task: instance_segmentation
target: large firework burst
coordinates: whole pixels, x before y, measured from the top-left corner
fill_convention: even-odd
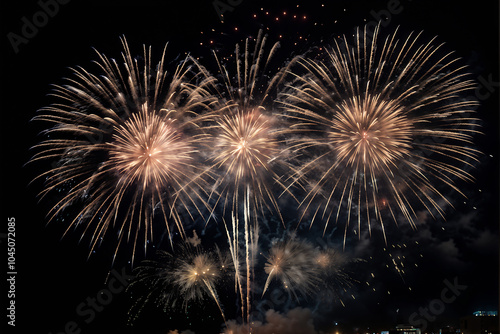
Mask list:
[[[46,139],[36,147],[39,151],[32,160],[48,159],[56,162],[55,167],[40,175],[45,181],[46,187],[41,193],[42,197],[50,193],[62,192],[63,196],[53,207],[50,213],[51,219],[70,207],[76,212],[66,231],[77,225],[84,225],[84,233],[91,230],[91,251],[110,230],[117,225],[118,243],[116,251],[123,239],[133,240],[134,255],[139,238],[143,239],[144,248],[153,235],[153,218],[155,214],[162,217],[170,234],[171,225],[175,225],[183,236],[183,224],[179,209],[192,217],[204,201],[200,194],[205,186],[201,170],[197,165],[198,144],[204,137],[198,130],[196,108],[212,101],[205,89],[208,80],[193,72],[188,59],[180,64],[172,75],[168,75],[164,67],[165,48],[161,58],[156,67],[152,66],[151,49],[144,48],[142,61],[133,58],[126,41],[122,39],[124,50],[122,64],[99,53],[98,65],[101,71],[100,75],[95,75],[80,67],[74,69],[74,75],[65,85],[56,86],[53,94],[60,102],[41,109],[35,120],[49,122],[54,126],[44,131]]]
[[[218,98],[207,118],[211,125],[207,127],[211,136],[210,142],[213,146],[207,149],[212,152],[209,158],[213,163],[212,169],[218,172],[217,187],[219,189],[217,202],[223,202],[224,208],[228,207],[232,211],[236,211],[246,192],[250,192],[250,206],[254,217],[265,208],[280,213],[272,188],[275,183],[280,184],[280,177],[275,171],[283,166],[283,160],[278,158],[281,151],[279,135],[285,130],[279,126],[275,117],[267,107],[272,106],[271,92],[280,76],[276,73],[269,80],[266,71],[268,64],[279,45],[275,42],[266,57],[265,44],[267,39],[260,30],[252,53],[249,49],[250,40],[246,39],[243,54],[240,50],[240,46],[236,45],[235,58],[236,64],[234,71],[229,70],[219,60],[215,53],[216,61],[219,69],[220,85],[212,87]]]
[[[352,44],[345,36],[324,51],[324,57],[319,60],[299,57],[290,73],[294,78],[283,96],[283,104],[289,118],[296,120],[295,132],[308,134],[293,141],[293,150],[299,155],[314,156],[297,168],[292,179],[292,184],[300,184],[308,191],[301,204],[306,210],[319,202],[313,217],[318,213],[326,219],[325,231],[332,216],[337,220],[341,212],[347,212],[346,232],[353,215],[357,219],[359,231],[362,220],[366,220],[371,231],[371,219],[379,221],[385,234],[383,219],[389,215],[397,222],[399,213],[414,226],[416,217],[414,205],[421,205],[434,215],[444,215],[443,203],[450,204],[442,190],[445,186],[461,193],[455,183],[456,179],[469,181],[473,179],[464,167],[471,167],[479,152],[472,147],[472,137],[477,131],[477,120],[471,116],[476,102],[460,97],[473,88],[474,84],[450,53],[440,56],[442,45],[435,45],[435,38],[425,44],[419,43],[420,34],[402,39],[395,33],[384,39],[379,38],[379,26],[375,29],[372,37],[366,28],[357,30]]]

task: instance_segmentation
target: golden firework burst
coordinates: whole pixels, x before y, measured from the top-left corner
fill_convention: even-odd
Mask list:
[[[144,249],[153,236],[153,219],[156,212],[163,218],[169,233],[174,224],[184,236],[182,214],[193,216],[199,212],[198,205],[206,205],[202,196],[206,185],[203,178],[204,173],[195,156],[198,152],[197,145],[205,138],[199,130],[197,108],[211,102],[213,98],[205,89],[209,82],[197,79],[202,75],[193,71],[196,62],[188,57],[170,76],[164,69],[165,48],[158,64],[152,68],[151,50],[144,47],[143,64],[133,58],[126,40],[122,39],[124,51],[122,64],[99,53],[100,77],[80,68],[74,69],[75,76],[66,85],[56,86],[53,94],[61,102],[41,109],[35,120],[47,122],[54,125],[43,132],[48,138],[34,148],[41,150],[32,157],[32,161],[48,159],[54,161],[54,167],[38,176],[45,178],[46,187],[41,193],[42,197],[50,193],[64,193],[50,211],[50,221],[70,207],[75,214],[66,231],[78,225],[85,225],[82,236],[88,231],[92,232],[90,253],[112,229],[118,238],[115,254],[123,240],[133,240],[133,260],[136,247],[142,237]]]
[[[361,222],[366,220],[371,234],[372,217],[380,223],[385,238],[384,220],[387,216],[385,212],[397,222],[403,218],[415,226],[416,213],[414,206],[421,205],[433,215],[444,215],[443,203],[450,204],[444,192],[446,187],[462,193],[455,183],[457,179],[468,181],[473,179],[468,170],[476,162],[479,151],[473,147],[472,138],[477,132],[478,120],[472,116],[477,102],[460,96],[474,88],[474,83],[466,78],[464,67],[456,67],[457,60],[451,57],[451,53],[440,56],[442,45],[434,45],[435,39],[426,44],[419,44],[420,34],[400,39],[397,32],[381,40],[378,25],[372,35],[365,29],[357,29],[352,42],[345,37],[335,40],[333,46],[324,50],[321,60],[297,57],[287,70],[293,78],[281,98],[288,119],[294,120],[293,131],[303,136],[292,139],[291,149],[302,159],[291,178],[291,185],[298,185],[308,191],[301,204],[305,212],[316,204],[311,225],[318,214],[326,220],[325,231],[332,215],[338,220],[341,213],[346,212],[346,232],[352,217],[357,218],[359,234]]]

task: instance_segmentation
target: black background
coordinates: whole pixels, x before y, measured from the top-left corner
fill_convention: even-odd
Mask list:
[[[119,294],[88,326],[76,312],[76,306],[106,286],[105,279],[111,267],[111,252],[104,247],[88,259],[88,243],[78,243],[78,235],[72,235],[60,240],[65,227],[60,224],[46,225],[45,215],[49,209],[44,202],[37,203],[37,194],[43,187],[41,183],[28,184],[40,171],[40,166],[24,165],[30,158],[29,148],[39,141],[39,125],[29,122],[38,109],[51,103],[50,85],[59,83],[72,72],[69,68],[76,65],[96,69],[90,62],[97,58],[92,48],[117,59],[121,51],[119,37],[125,35],[134,53],[141,54],[142,44],[153,45],[153,54],[159,57],[164,44],[169,41],[167,58],[175,62],[187,52],[203,60],[209,58],[211,47],[226,55],[234,51],[234,44],[261,28],[269,27],[269,39],[274,42],[284,35],[278,59],[284,61],[337,34],[351,33],[355,27],[375,19],[371,12],[387,8],[387,1],[336,1],[332,4],[313,1],[283,1],[273,2],[244,0],[226,15],[225,22],[221,22],[211,1],[85,1],[73,0],[58,8],[58,13],[15,53],[7,37],[8,32],[21,33],[22,17],[32,18],[41,8],[36,1],[2,2],[2,83],[0,108],[2,112],[2,207],[5,231],[6,217],[16,217],[16,263],[17,267],[16,300],[17,309],[16,332],[61,332],[68,321],[75,320],[84,333],[134,332],[124,324],[128,302],[124,294]],[[474,174],[477,178],[476,185],[463,186],[470,199],[467,205],[459,206],[446,218],[450,224],[468,214],[476,204],[480,208],[474,222],[481,229],[498,234],[498,144],[498,89],[498,2],[401,1],[402,12],[391,16],[388,29],[400,26],[403,33],[424,30],[424,38],[436,36],[468,66],[473,78],[491,79],[497,86],[489,87],[482,86],[480,92],[489,95],[482,102],[477,114],[483,121],[483,134],[476,139],[484,154]],[[394,312],[388,310],[400,305],[406,316],[440,295],[444,278],[451,279],[457,275],[469,287],[463,298],[453,306],[453,317],[469,314],[476,309],[498,309],[498,251],[496,247],[483,254],[464,244],[459,246],[462,266],[451,265],[446,258],[439,262],[440,252],[428,254],[416,276],[407,278],[414,285],[412,294],[402,289],[398,297],[381,294],[362,299],[364,294],[333,315],[350,326],[388,326],[394,322]],[[165,333],[185,321],[157,320],[158,333]],[[393,274],[378,278],[384,289],[401,281]],[[307,19],[297,21],[281,16],[277,22],[273,17],[284,11],[295,12]],[[404,228],[391,234],[392,242],[397,241],[398,233],[406,236],[410,233]],[[210,332],[220,324],[216,321],[204,330],[197,329],[197,333]],[[372,247],[384,247],[376,236]],[[450,239],[443,233],[439,240],[446,242]],[[427,249],[418,249],[415,254],[425,253]],[[7,288],[1,288],[4,301]],[[7,246],[2,238],[2,251]],[[145,328],[135,330],[146,334]],[[467,241],[454,236],[454,240]],[[375,259],[371,265],[379,266]],[[268,18],[265,11],[272,12]],[[456,229],[453,233],[463,233]]]

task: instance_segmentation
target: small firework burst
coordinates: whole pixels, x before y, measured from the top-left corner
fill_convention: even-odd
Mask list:
[[[275,279],[281,283],[286,290],[290,292],[297,298],[297,291],[305,295],[312,292],[320,282],[318,276],[320,267],[314,260],[317,254],[312,245],[306,242],[292,239],[284,242],[279,242],[271,247],[264,269],[268,276],[263,291],[263,296],[268,288],[271,281]]]
[[[232,268],[220,251],[214,252],[205,252],[198,247],[194,249],[186,246],[180,248],[179,252],[174,255],[164,251],[158,251],[155,260],[146,260],[134,269],[135,278],[127,288],[131,294],[138,293],[139,295],[129,312],[129,321],[133,321],[138,318],[146,305],[153,303],[165,311],[181,306],[185,311],[190,303],[203,303],[207,298],[215,301],[224,319],[224,314],[217,291],[217,286],[225,274]]]
[[[270,92],[275,86],[274,82],[281,77],[277,74],[269,80],[263,73],[279,44],[274,44],[266,58],[265,51],[266,36],[260,31],[252,54],[249,49],[249,39],[245,43],[245,53],[241,54],[239,45],[236,46],[236,78],[230,78],[231,71],[226,68],[215,55],[218,66],[221,85],[212,89],[218,98],[216,102],[211,107],[212,112],[207,114],[206,119],[210,125],[206,127],[211,137],[212,147],[206,148],[212,152],[210,159],[213,163],[212,170],[217,171],[218,204],[221,198],[225,208],[229,206],[231,211],[236,209],[239,201],[243,201],[243,194],[248,191],[251,195],[250,200],[251,210],[255,217],[258,211],[262,212],[264,207],[273,210],[279,214],[279,208],[271,186],[275,184],[280,184],[280,177],[275,171],[280,168],[284,169],[283,162],[279,157],[281,151],[279,135],[284,131],[278,124],[275,117],[266,107],[273,102],[268,101]],[[207,71],[207,77],[211,78]]]

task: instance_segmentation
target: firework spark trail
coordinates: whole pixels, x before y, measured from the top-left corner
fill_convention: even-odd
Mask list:
[[[307,193],[301,204],[305,212],[318,202],[311,224],[318,214],[326,219],[325,231],[333,214],[337,220],[343,208],[347,213],[344,240],[353,214],[357,217],[358,231],[364,214],[371,234],[371,217],[379,222],[385,239],[384,211],[397,223],[399,213],[414,227],[416,215],[412,203],[418,203],[427,209],[431,215],[437,214],[444,218],[444,210],[439,200],[451,205],[440,189],[446,186],[463,195],[453,180],[473,181],[472,176],[457,164],[473,167],[479,153],[473,146],[472,136],[480,132],[476,129],[478,120],[470,116],[477,102],[460,99],[461,94],[472,89],[474,85],[463,72],[464,67],[455,67],[456,59],[451,59],[451,52],[440,58],[441,45],[434,45],[434,40],[421,46],[418,41],[420,34],[400,40],[395,33],[380,41],[377,26],[371,39],[365,27],[363,31],[357,30],[353,46],[345,36],[326,51],[323,62],[298,56],[290,67],[289,74],[293,78],[282,96],[282,103],[289,119],[294,120],[293,131],[308,135],[295,139],[291,149],[298,155],[314,152],[316,156],[296,169],[288,184],[305,188]]]
[[[245,257],[246,263],[246,292],[247,314],[247,323],[250,323],[251,301],[250,303],[251,293],[252,273],[253,263],[250,259],[250,243],[249,230],[250,210],[249,212],[250,190],[248,184],[247,187],[244,202],[244,218],[245,240],[245,253],[246,259]]]
[[[240,269],[239,249],[239,245],[238,240],[239,240],[238,233],[239,222],[238,221],[238,215],[235,215],[233,211],[231,218],[232,222],[232,234],[230,231],[227,224],[224,219],[223,219],[226,232],[228,240],[231,257],[232,262],[235,270],[234,281],[235,279],[235,291],[239,293],[241,300],[241,306],[242,318],[245,319],[245,311],[244,304],[245,306],[244,294],[242,286],[242,281]]]
[[[55,86],[53,95],[61,102],[41,109],[40,114],[33,119],[54,125],[43,132],[48,138],[33,148],[40,150],[30,161],[47,160],[56,160],[58,165],[38,176],[45,179],[46,187],[41,193],[41,197],[69,188],[49,212],[49,222],[71,206],[81,210],[68,226],[65,234],[73,227],[85,225],[82,237],[92,229],[90,254],[107,233],[117,225],[118,242],[113,260],[126,234],[126,242],[133,240],[133,260],[139,241],[139,234],[143,234],[144,249],[153,236],[153,216],[158,209],[170,234],[170,222],[174,223],[184,237],[183,225],[180,208],[194,219],[193,214],[200,214],[199,204],[207,205],[202,195],[206,186],[204,172],[197,164],[196,156],[199,144],[205,137],[198,129],[198,116],[195,112],[198,108],[202,109],[214,99],[205,88],[211,83],[200,73],[194,73],[188,62],[196,63],[191,59],[187,59],[169,76],[164,69],[166,46],[157,67],[151,67],[151,48],[144,47],[142,64],[133,57],[123,37],[123,65],[97,52],[99,59],[96,63],[101,71],[100,77],[80,67],[73,69],[75,78],[67,79],[67,85]]]
[[[229,248],[235,271],[235,290],[240,293],[242,318],[247,320],[248,324],[250,320],[251,291],[253,272],[255,260],[255,256],[258,248],[258,225],[250,226],[251,213],[250,212],[250,192],[248,186],[245,195],[243,214],[244,224],[243,224],[245,260],[246,268],[246,280],[243,281],[240,269],[239,244],[239,228],[240,228],[238,215],[232,212],[232,225],[231,223],[232,233],[224,220],[224,225],[228,240]],[[243,291],[243,282],[245,282],[245,291]]]

